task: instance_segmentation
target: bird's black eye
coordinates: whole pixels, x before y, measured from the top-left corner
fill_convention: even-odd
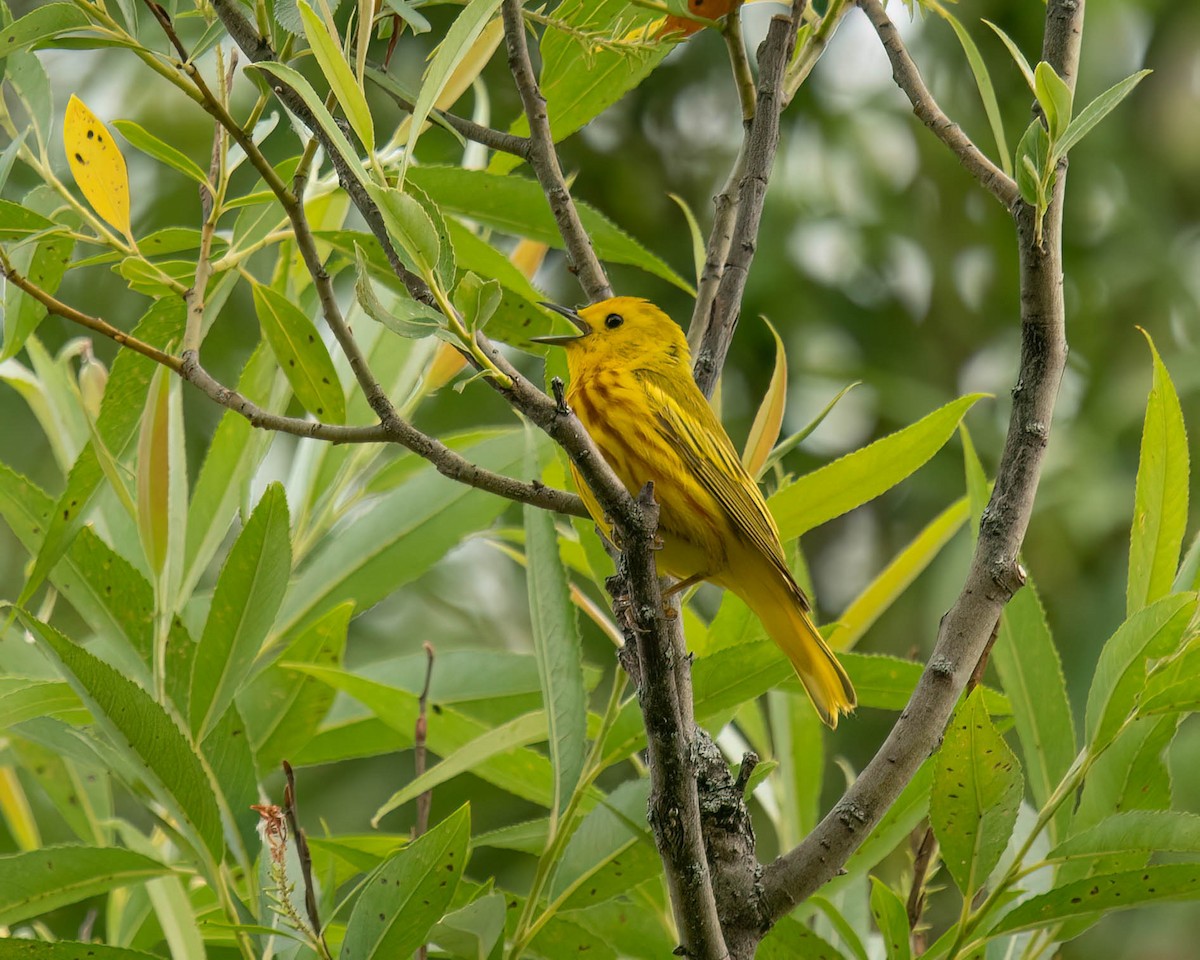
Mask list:
[[[611,313],[605,319],[605,324],[607,328],[614,329],[622,325],[625,319],[620,315],[615,313]]]

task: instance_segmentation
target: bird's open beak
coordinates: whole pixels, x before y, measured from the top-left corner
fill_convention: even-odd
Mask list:
[[[563,346],[577,341],[592,332],[589,324],[574,310],[550,302],[540,302],[541,306],[561,315],[571,322],[581,332],[576,335],[547,336],[530,338],[532,342],[556,346]]]

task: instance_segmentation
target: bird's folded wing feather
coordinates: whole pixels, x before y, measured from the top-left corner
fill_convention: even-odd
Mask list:
[[[777,527],[754,481],[745,469],[722,426],[698,389],[683,392],[683,396],[662,378],[651,374],[644,374],[640,378],[664,436],[707,492],[712,495],[725,510],[737,534],[775,567],[795,590],[805,609],[809,607],[807,599],[792,577],[782,550]]]

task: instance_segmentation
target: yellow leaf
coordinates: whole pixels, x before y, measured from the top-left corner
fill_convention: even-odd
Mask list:
[[[97,214],[112,226],[126,235],[130,234],[129,184],[125,160],[107,128],[76,96],[72,94],[65,113],[63,133],[65,149],[69,165],[74,178],[85,198]]]
[[[776,357],[774,370],[766,392],[753,422],[742,457],[744,466],[752,476],[756,476],[777,441],[783,418],[787,387],[787,361],[783,343],[775,329],[764,317],[764,321],[770,330],[776,345]]]

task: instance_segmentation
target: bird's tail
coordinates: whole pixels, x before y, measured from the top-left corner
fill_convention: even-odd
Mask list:
[[[780,584],[760,581],[744,591],[736,591],[758,616],[770,637],[788,657],[821,719],[832,728],[836,728],[839,716],[852,711],[857,703],[856,695],[849,677],[801,605],[801,600]]]

